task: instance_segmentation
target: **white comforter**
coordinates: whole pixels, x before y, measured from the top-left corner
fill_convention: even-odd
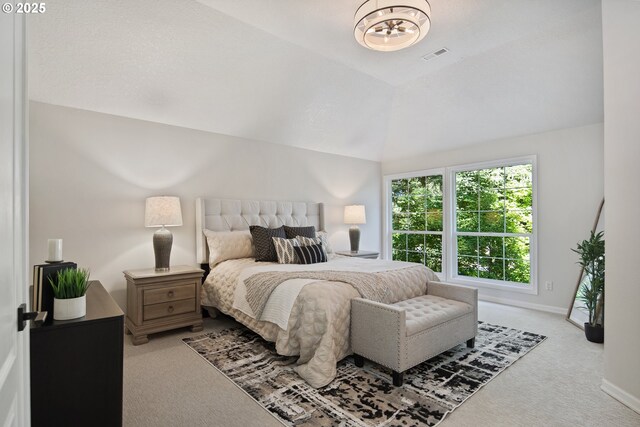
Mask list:
[[[274,291],[262,316],[273,316],[273,321],[257,320],[233,307],[236,289],[241,277],[247,277],[250,272],[283,269],[281,265],[270,263],[257,263],[251,258],[225,261],[212,269],[202,288],[202,305],[216,308],[231,316],[269,341],[275,342],[277,353],[284,355],[299,356],[296,372],[313,387],[321,387],[332,381],[336,374],[336,366],[338,361],[351,353],[349,336],[350,324],[350,300],[359,296],[358,292],[349,284],[341,282],[308,280],[294,285],[279,294]],[[356,258],[335,258],[321,268],[350,270],[360,268],[364,271],[386,271],[400,267],[393,288],[393,300],[398,301],[425,294],[428,280],[439,280],[431,270],[421,265],[377,260],[367,260]],[[289,320],[283,324],[282,320],[283,312]],[[283,268],[297,269],[301,266],[292,266]],[[278,327],[277,322],[286,327]],[[405,268],[410,265],[415,268]]]

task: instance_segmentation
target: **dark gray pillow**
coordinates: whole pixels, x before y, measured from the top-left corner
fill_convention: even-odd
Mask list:
[[[274,229],[257,226],[250,226],[250,232],[252,236],[255,253],[256,261],[278,262],[277,254],[272,237],[286,238],[286,235],[283,226]]]
[[[286,234],[287,239],[292,239],[297,237],[295,236],[301,236],[311,238],[315,238],[316,234],[315,227],[313,226],[297,227],[289,227],[285,225],[284,230]]]

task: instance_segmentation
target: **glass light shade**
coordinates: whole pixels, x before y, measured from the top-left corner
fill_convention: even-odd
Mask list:
[[[351,205],[349,206],[345,206],[344,213],[344,224],[366,224],[365,205]]]
[[[425,0],[404,0],[400,2],[396,0],[368,0],[359,7],[355,14],[354,21],[354,35],[357,41],[363,46],[373,50],[384,51],[394,51],[406,48],[422,40],[430,29],[430,15],[431,11],[429,3]]]
[[[146,199],[145,208],[145,227],[171,226],[182,226],[183,224],[180,201],[179,197],[167,196],[159,196],[155,197],[150,197]]]

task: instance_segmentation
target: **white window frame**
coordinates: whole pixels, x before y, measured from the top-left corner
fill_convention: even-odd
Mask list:
[[[443,183],[443,228],[442,232],[421,232],[415,234],[435,234],[442,235],[442,244],[441,263],[443,271],[439,274],[444,275],[447,268],[445,263],[446,259],[447,247],[446,245],[447,221],[446,209],[447,199],[445,190],[446,182],[445,168],[439,168],[437,169],[432,169],[384,176],[384,184],[385,198],[384,196],[383,223],[384,240],[383,249],[383,259],[391,259],[392,255],[392,236],[393,232],[392,225],[392,203],[391,186],[393,180],[426,176],[441,175]]]
[[[447,279],[454,283],[464,284],[482,287],[498,289],[511,292],[531,294],[538,295],[537,266],[537,168],[536,156],[525,156],[516,158],[468,164],[447,168],[447,175],[450,190],[447,194],[451,208],[446,212],[449,217],[449,223],[453,225],[447,229],[450,243],[447,255],[448,273]],[[466,235],[455,231],[456,218],[455,205],[456,196],[455,181],[455,174],[458,172],[491,168],[514,166],[524,164],[532,164],[532,232],[522,235],[530,238],[530,283],[526,284],[481,278],[472,278],[465,276],[458,276],[457,271],[457,252],[456,235]],[[514,233],[483,233],[483,235],[501,237],[514,235]]]
[[[508,292],[538,295],[538,268],[537,231],[538,227],[537,212],[537,155],[526,156],[460,165],[448,167],[423,170],[384,176],[383,243],[383,259],[391,259],[392,251],[392,213],[391,182],[394,180],[433,175],[443,175],[443,211],[442,268],[441,279],[454,283],[469,285],[476,287],[498,289]],[[530,238],[530,283],[526,284],[463,276],[457,276],[457,251],[455,223],[455,172],[518,165],[523,164],[532,164],[532,232],[525,235]],[[514,233],[487,233],[488,236],[512,236]]]

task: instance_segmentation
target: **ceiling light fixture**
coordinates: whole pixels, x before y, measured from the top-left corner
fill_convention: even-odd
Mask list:
[[[430,29],[430,15],[431,11],[429,3],[425,0],[366,0],[358,9],[355,14],[354,34],[357,41],[363,46],[373,50],[384,51],[396,51],[410,46],[422,40]]]

